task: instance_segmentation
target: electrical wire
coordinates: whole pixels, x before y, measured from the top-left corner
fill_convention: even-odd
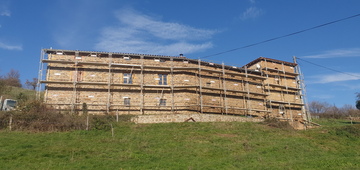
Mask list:
[[[359,17],[360,15],[360,14],[355,14],[357,15],[354,15],[340,19],[333,21],[322,24],[309,28],[295,32],[281,36],[280,36],[273,38],[262,41],[255,43],[240,47],[236,48],[221,52],[209,55],[202,57],[199,58],[206,58],[215,56],[227,53],[238,50],[247,48],[261,44],[276,40],[287,37],[302,33],[308,31],[319,28],[329,25],[339,22],[347,20],[352,18]]]
[[[356,75],[341,71],[337,70],[324,66],[308,61],[300,58],[296,57],[296,59],[303,61],[316,66],[329,70],[340,73],[351,76],[358,78],[360,78],[360,76]]]

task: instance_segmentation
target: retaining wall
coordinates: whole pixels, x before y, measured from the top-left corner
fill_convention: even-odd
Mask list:
[[[131,121],[137,123],[160,123],[181,122],[260,122],[264,120],[265,119],[256,118],[242,117],[238,116],[222,115],[202,114],[169,114],[163,115],[165,114],[161,115],[138,115],[132,118]]]

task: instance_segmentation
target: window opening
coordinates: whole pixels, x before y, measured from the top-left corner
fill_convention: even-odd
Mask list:
[[[81,60],[83,58],[81,56],[77,55],[75,57],[76,60]]]
[[[166,99],[160,99],[159,104],[159,106],[166,106]]]
[[[280,104],[279,107],[279,115],[280,113],[283,117],[285,114],[285,109],[284,105]]]
[[[77,80],[78,82],[82,81],[82,71],[77,71]]]
[[[129,106],[130,106],[130,98],[124,98],[124,105]]]
[[[130,73],[124,73],[123,76],[123,83],[126,84],[132,84],[132,74]]]
[[[167,85],[167,74],[158,74],[159,78],[159,82],[158,85]]]
[[[276,84],[280,84],[280,76],[276,75],[275,78],[275,82]]]

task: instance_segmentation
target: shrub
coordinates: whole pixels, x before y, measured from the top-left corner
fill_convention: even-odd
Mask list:
[[[278,119],[274,118],[266,118],[268,119],[264,119],[266,120],[261,123],[264,124],[268,126],[282,129],[287,129],[289,130],[294,128],[288,123],[290,122],[286,121],[282,121]]]
[[[92,128],[98,130],[110,130],[111,128],[110,124],[112,123],[110,122],[114,122],[114,120],[113,116],[105,115],[98,115],[96,116],[92,116],[92,121],[91,121],[92,123],[91,124],[93,125]]]
[[[12,125],[11,123],[12,130],[17,130],[40,131],[63,131],[83,129],[85,128],[85,122],[82,117],[68,114],[61,114],[57,111],[47,106],[43,103],[39,101],[31,100],[17,109],[19,110],[8,112],[1,112],[0,115],[1,122],[0,123],[0,128],[3,129],[9,127],[10,117],[12,117]]]

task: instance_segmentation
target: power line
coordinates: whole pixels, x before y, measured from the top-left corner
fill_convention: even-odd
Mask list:
[[[357,15],[354,15],[340,19],[326,23],[322,24],[309,28],[299,31],[284,35],[262,41],[255,43],[240,47],[236,48],[221,52],[205,56],[199,58],[206,58],[223,54],[242,49],[247,48],[261,44],[265,43],[279,39],[291,36],[298,34],[315,29],[329,25],[346,20],[353,18],[358,17],[360,16],[360,14],[355,14]]]
[[[356,75],[341,71],[337,70],[324,66],[318,64],[308,61],[305,60],[300,58],[296,57],[296,59],[303,61],[316,66],[326,69],[336,72],[344,74],[355,77],[360,78],[360,76]]]

